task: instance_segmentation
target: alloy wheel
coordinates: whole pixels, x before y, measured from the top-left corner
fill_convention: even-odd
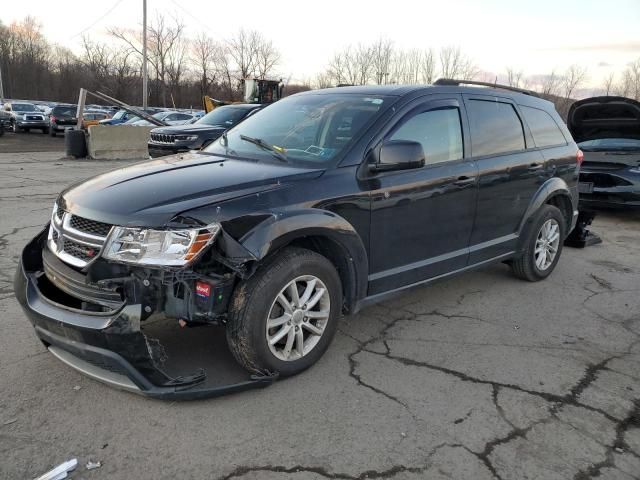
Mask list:
[[[315,348],[322,336],[329,320],[331,308],[329,291],[320,279],[312,275],[305,275],[296,278],[287,284],[278,294],[272,303],[266,322],[266,336],[268,345],[272,354],[282,361],[292,361],[302,358]]]
[[[552,265],[558,250],[560,238],[560,227],[557,221],[553,218],[546,221],[542,226],[537,236],[534,252],[534,256],[536,267],[541,271],[545,271]]]

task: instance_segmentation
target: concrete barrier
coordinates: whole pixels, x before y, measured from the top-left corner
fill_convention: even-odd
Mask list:
[[[126,159],[144,159],[149,158],[148,147],[148,143],[150,135],[150,130],[158,127],[152,126],[114,125],[112,126],[98,125],[89,127],[89,134],[87,140],[87,148],[89,157],[99,160]]]

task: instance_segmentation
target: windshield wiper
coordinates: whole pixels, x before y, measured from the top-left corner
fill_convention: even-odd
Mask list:
[[[284,162],[288,162],[285,149],[281,147],[270,144],[259,138],[256,138],[240,134],[240,140],[246,141],[266,150],[271,152],[275,157]]]

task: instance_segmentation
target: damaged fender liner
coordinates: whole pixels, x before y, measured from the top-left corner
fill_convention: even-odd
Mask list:
[[[204,382],[207,376],[204,370],[200,369],[188,376],[171,377],[157,365],[163,354],[160,344],[145,336],[140,329],[141,305],[125,305],[111,312],[89,312],[64,306],[48,299],[38,287],[38,278],[42,272],[36,266],[41,263],[41,234],[26,246],[16,273],[14,285],[17,298],[35,329],[37,335],[60,360],[100,381],[119,388],[161,399],[197,399],[217,396],[253,388],[265,387],[278,378],[275,374],[251,375],[248,371],[222,384],[212,381]],[[123,382],[113,381],[117,377],[131,380]]]

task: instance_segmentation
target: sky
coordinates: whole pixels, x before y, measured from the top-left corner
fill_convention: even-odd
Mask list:
[[[588,68],[587,87],[598,88],[610,72],[620,72],[629,62],[640,58],[640,0],[510,0],[392,0],[323,0],[319,2],[281,0],[275,1],[246,0],[221,2],[200,0],[147,0],[149,17],[153,17],[158,12],[179,17],[187,26],[188,35],[194,37],[204,31],[214,38],[224,40],[241,28],[258,30],[273,42],[283,55],[277,73],[294,81],[311,79],[326,67],[333,53],[351,44],[372,42],[382,37],[391,40],[400,48],[438,48],[444,46],[458,46],[484,71],[503,74],[509,66],[530,75],[545,74],[553,69],[562,70],[575,63]],[[142,0],[66,0],[62,3],[38,0],[18,2],[2,0],[0,19],[6,24],[30,14],[41,20],[47,39],[78,51],[82,32],[101,40],[111,41],[105,30],[113,26],[137,28],[142,24]]]

